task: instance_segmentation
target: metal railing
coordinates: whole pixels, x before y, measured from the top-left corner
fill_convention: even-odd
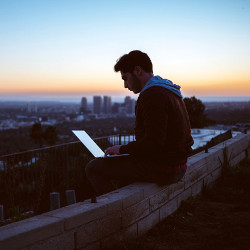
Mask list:
[[[17,153],[4,156],[0,156],[0,205],[4,205],[5,217],[13,216],[16,210],[23,212],[32,210],[36,215],[44,212],[49,211],[49,193],[54,192],[60,192],[61,196],[61,206],[66,205],[65,191],[71,189],[75,190],[77,201],[81,201],[90,197],[90,188],[87,182],[84,169],[86,165],[93,157],[80,141],[69,143]],[[109,146],[128,143],[130,141],[134,140],[134,136],[130,135],[115,135],[111,136],[96,138],[94,140],[103,150]]]

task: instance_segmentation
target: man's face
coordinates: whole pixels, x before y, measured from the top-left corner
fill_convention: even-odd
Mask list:
[[[141,90],[141,85],[140,81],[134,73],[128,73],[130,72],[125,73],[121,71],[121,77],[124,81],[124,88],[128,88],[129,90],[134,92],[136,94],[140,92]]]

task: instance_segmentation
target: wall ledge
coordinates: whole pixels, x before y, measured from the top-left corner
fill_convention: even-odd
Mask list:
[[[101,196],[97,198],[97,203],[92,203],[88,200],[45,213],[28,219],[0,227],[0,249],[42,249],[46,248],[53,249],[78,249],[92,246],[96,249],[112,244],[131,237],[134,238],[140,236],[159,222],[178,209],[182,201],[191,196],[196,196],[201,192],[204,185],[212,185],[221,173],[222,165],[225,159],[223,152],[225,148],[228,152],[228,160],[233,166],[246,157],[250,146],[250,134],[241,134],[209,149],[209,153],[201,152],[193,156],[188,159],[188,169],[182,181],[168,186],[159,186],[153,183],[135,183]]]

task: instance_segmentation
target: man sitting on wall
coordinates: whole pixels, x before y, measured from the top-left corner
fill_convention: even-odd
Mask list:
[[[180,86],[174,84],[169,80],[163,79],[159,76],[154,76],[152,63],[147,54],[136,50],[122,56],[114,66],[114,70],[121,73],[121,77],[124,82],[124,87],[135,93],[140,93],[137,102],[135,110],[135,126],[134,128],[136,141],[128,143],[127,145],[116,145],[106,149],[105,154],[107,157],[94,159],[86,167],[86,175],[98,195],[112,191],[114,189],[111,180],[119,180],[131,182],[137,181],[148,182],[153,182],[161,184],[170,184],[178,181],[185,175],[187,158],[193,144],[189,119],[180,89]],[[108,157],[110,155],[119,155],[121,154],[128,154],[115,157]]]

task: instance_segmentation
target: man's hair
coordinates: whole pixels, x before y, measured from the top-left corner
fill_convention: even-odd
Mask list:
[[[149,73],[153,73],[153,66],[151,61],[148,55],[138,50],[134,50],[126,54],[119,58],[114,67],[114,70],[117,72],[121,71],[125,73],[132,73],[134,70],[136,66],[140,66],[144,71]]]

